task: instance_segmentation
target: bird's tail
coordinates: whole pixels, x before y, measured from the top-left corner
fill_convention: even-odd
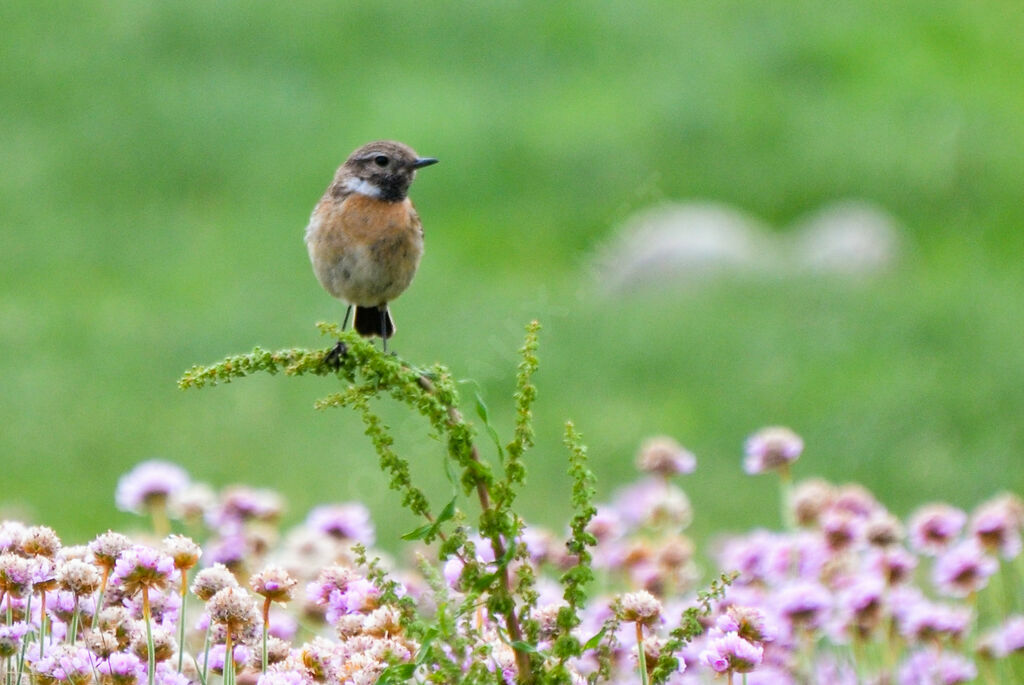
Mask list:
[[[356,331],[361,335],[365,337],[380,336],[385,339],[392,337],[395,331],[395,325],[386,304],[381,306],[370,307],[356,306],[353,325]]]

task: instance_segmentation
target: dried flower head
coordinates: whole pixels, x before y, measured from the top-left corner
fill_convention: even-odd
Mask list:
[[[748,438],[745,444],[744,470],[749,474],[756,474],[771,470],[782,470],[798,459],[805,447],[802,438],[790,429],[785,427],[776,426],[763,428]]]
[[[284,568],[277,566],[269,566],[259,573],[250,578],[250,586],[253,591],[271,601],[287,603],[293,598],[295,588],[298,582]]]
[[[289,642],[272,636],[267,638],[267,662],[271,665],[283,662],[290,656],[291,650],[291,646]],[[254,670],[260,669],[262,664],[262,650],[253,650],[249,663]]]
[[[21,544],[27,528],[24,524],[18,521],[9,520],[0,521],[0,553],[8,552],[15,553],[21,553]]]
[[[114,633],[100,630],[98,631],[91,630],[85,634],[85,644],[91,652],[102,659],[107,660],[115,653],[119,651],[123,646]]]
[[[173,534],[166,537],[163,542],[166,552],[173,560],[175,568],[181,571],[187,571],[197,564],[202,554],[201,547],[191,539],[185,536]]]
[[[96,537],[88,546],[97,565],[109,572],[113,569],[120,554],[134,545],[126,535],[109,531]]]
[[[56,579],[59,586],[77,596],[85,596],[90,595],[99,589],[101,580],[99,572],[93,564],[78,560],[72,560],[66,562],[57,568]]]
[[[617,612],[620,619],[627,622],[639,623],[649,626],[657,622],[661,618],[662,606],[660,601],[647,591],[642,590],[637,592],[627,593],[621,596],[618,603]]]
[[[21,545],[23,553],[27,556],[40,556],[51,560],[55,559],[61,548],[61,542],[54,529],[44,526],[32,526],[26,530]]]
[[[207,603],[206,609],[212,623],[222,625],[233,634],[241,634],[261,622],[261,618],[254,599],[247,591],[239,587],[226,587],[215,594]]]
[[[379,638],[400,636],[404,631],[401,621],[401,613],[397,608],[390,606],[381,606],[371,611],[363,620],[363,630],[364,634]]]
[[[676,475],[692,473],[696,468],[696,457],[671,437],[663,436],[658,436],[645,441],[637,455],[637,466],[640,471],[654,474],[666,478]]]
[[[219,563],[200,571],[196,575],[191,586],[191,591],[201,600],[208,601],[219,591],[225,588],[239,586],[236,578],[226,566]]]
[[[128,609],[122,606],[109,606],[100,612],[98,618],[98,628],[102,631],[111,635],[116,639],[120,649],[126,648],[132,640],[135,627],[135,621]]]
[[[163,628],[153,627],[151,631],[154,648],[154,657],[156,662],[166,661],[177,653],[177,643],[171,632]],[[131,644],[131,650],[140,660],[147,661],[149,653],[147,638],[144,627],[138,625]]]
[[[821,515],[832,503],[836,494],[836,490],[830,483],[821,479],[812,478],[798,482],[793,489],[790,496],[789,505],[793,513],[795,522],[800,526],[809,527],[817,524]]]

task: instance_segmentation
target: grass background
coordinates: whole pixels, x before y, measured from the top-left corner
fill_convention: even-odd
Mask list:
[[[335,389],[327,379],[258,378],[200,393],[181,393],[174,382],[187,367],[260,346],[326,346],[311,324],[344,313],[312,277],[301,237],[309,213],[339,162],[355,147],[374,138],[398,138],[443,162],[419,175],[413,194],[427,230],[427,253],[414,286],[394,307],[400,330],[393,347],[412,362],[442,361],[479,384],[500,430],[509,428],[515,357],[527,320],[543,321],[537,431],[524,506],[531,518],[560,527],[569,507],[561,424],[572,417],[588,441],[603,495],[631,477],[636,446],[651,433],[669,433],[697,453],[700,466],[684,483],[697,508],[696,534],[777,522],[774,483],[740,474],[741,441],[762,424],[787,423],[808,442],[796,474],[862,482],[900,515],[933,498],[970,506],[1000,489],[1024,490],[1024,250],[1024,42],[1024,9],[1018,1],[927,0],[760,3],[747,0],[680,3],[654,0],[485,3],[217,2],[144,3],[113,0],[99,4],[7,2],[0,5],[0,443],[3,512],[55,526],[71,542],[128,522],[112,505],[116,478],[141,459],[160,457],[181,463],[199,480],[277,488],[287,495],[293,520],[317,503],[360,498],[373,507],[385,542],[414,524],[395,508],[354,415],[312,411],[313,400]],[[868,282],[796,277],[754,282],[715,281],[695,290],[611,302],[596,295],[586,258],[632,212],[664,200],[697,199],[728,203],[770,222],[779,231],[826,202],[862,197],[887,207],[904,225],[907,249],[897,270]],[[402,448],[444,502],[439,450],[419,420],[382,404]]]

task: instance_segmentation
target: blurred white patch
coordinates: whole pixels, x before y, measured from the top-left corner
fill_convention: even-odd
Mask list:
[[[894,263],[900,251],[900,233],[897,221],[883,209],[867,201],[849,200],[828,205],[807,217],[796,224],[792,247],[792,256],[796,266],[810,271],[850,275],[873,273],[887,268]]]
[[[627,219],[610,239],[597,249],[591,261],[599,289],[607,294],[618,294],[652,288],[683,288],[724,276],[766,275],[783,276],[805,273],[825,273],[846,276],[870,274],[889,267],[897,258],[900,246],[900,231],[895,219],[878,206],[865,201],[849,200],[828,205],[801,220],[790,230],[777,234],[762,222],[739,210],[717,203],[685,203],[663,204],[640,212]]]
[[[774,242],[765,225],[748,215],[727,206],[713,203],[664,204],[641,212],[628,219],[611,239],[599,249],[593,261],[601,289],[609,293],[617,293],[666,284],[686,285],[702,281],[722,271],[754,271],[774,268],[777,257]]]

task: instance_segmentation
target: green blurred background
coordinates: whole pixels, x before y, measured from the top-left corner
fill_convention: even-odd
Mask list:
[[[589,443],[602,495],[633,476],[633,457],[642,438],[669,433],[698,454],[699,470],[683,482],[695,505],[697,534],[777,523],[774,482],[741,475],[741,441],[763,424],[789,424],[808,442],[796,474],[862,482],[900,515],[933,498],[969,506],[1003,488],[1024,489],[1024,237],[1024,4],[938,0],[762,3],[749,0],[467,3],[449,2],[120,2],[0,4],[0,447],[3,512],[54,525],[71,542],[130,521],[112,507],[116,478],[140,460],[157,457],[182,463],[197,480],[278,488],[287,496],[293,521],[316,503],[361,498],[374,507],[384,543],[415,523],[396,510],[355,415],[312,410],[313,401],[336,388],[328,379],[257,378],[203,392],[181,392],[175,382],[187,367],[254,347],[327,346],[312,324],[340,318],[344,308],[321,290],[310,271],[301,235],[309,214],[336,167],[352,149],[373,138],[398,138],[443,162],[421,174],[412,192],[427,230],[427,252],[414,287],[395,304],[398,353],[416,363],[443,362],[481,387],[500,431],[509,432],[516,348],[531,317],[543,322],[537,430],[524,506],[533,519],[560,527],[569,510],[561,423],[572,417]],[[597,295],[588,258],[629,214],[669,199],[726,202],[779,227],[845,196],[864,198],[889,209],[904,225],[905,250],[897,268],[869,281],[804,276],[751,280],[718,279],[695,289],[611,300]],[[384,403],[380,408],[440,502],[447,499],[437,446],[420,420]]]

